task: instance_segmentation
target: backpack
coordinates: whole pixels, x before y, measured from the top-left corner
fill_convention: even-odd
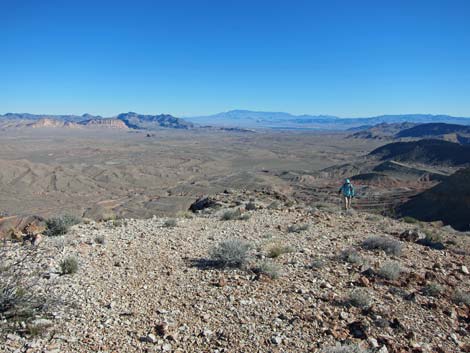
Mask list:
[[[353,185],[349,183],[344,183],[341,189],[343,194],[343,196],[347,197],[351,197],[355,196],[355,193]]]

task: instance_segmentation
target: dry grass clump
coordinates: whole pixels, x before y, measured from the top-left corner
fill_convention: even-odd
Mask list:
[[[283,254],[288,253],[290,253],[294,251],[294,248],[290,246],[286,245],[279,244],[275,244],[271,246],[268,251],[267,256],[271,258],[276,258]]]
[[[402,253],[402,245],[400,242],[390,238],[382,236],[374,236],[370,237],[363,241],[362,247],[369,250],[383,250],[386,254],[398,256]]]
[[[281,205],[279,201],[276,200],[272,202],[266,207],[271,210],[276,210],[280,209]]]
[[[419,222],[418,220],[414,218],[409,216],[406,216],[401,219],[406,223],[411,224],[415,224]]]
[[[370,307],[372,303],[372,299],[369,292],[365,289],[359,288],[358,289],[354,289],[349,295],[349,297],[347,303],[355,307],[357,307],[362,309],[366,309]]]
[[[383,278],[390,280],[394,280],[398,279],[403,270],[399,263],[398,263],[394,261],[387,261],[379,268],[378,273],[378,275]]]
[[[81,219],[72,215],[65,214],[61,216],[47,219],[46,224],[47,230],[46,228],[45,234],[49,236],[56,236],[65,235],[69,230],[71,226],[81,223]]]
[[[212,248],[210,252],[210,256],[211,260],[215,262],[218,266],[225,267],[240,268],[245,265],[248,259],[248,252],[251,247],[249,243],[236,239],[231,239],[224,241],[220,242],[216,247]]]

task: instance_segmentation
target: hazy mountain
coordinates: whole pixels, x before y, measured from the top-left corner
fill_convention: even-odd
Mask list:
[[[99,128],[103,127],[110,128],[124,128],[143,129],[150,130],[162,128],[169,128],[186,129],[194,127],[194,124],[167,114],[153,115],[146,115],[131,112],[119,114],[117,117],[105,118],[89,114],[77,115],[58,115],[19,113],[8,113],[4,115],[0,115],[0,128],[22,128],[26,127],[39,128],[43,127],[56,128],[66,128],[89,127]]]
[[[370,126],[385,123],[389,124],[409,122],[412,123],[422,123],[441,122],[468,125],[470,125],[470,118],[445,115],[417,114],[389,115],[383,115],[374,117],[342,118],[326,115],[295,115],[283,112],[267,112],[243,110],[234,110],[230,111],[206,116],[186,117],[185,119],[195,123],[219,126],[230,126],[256,128],[266,128],[307,129],[321,129],[344,130],[365,125]]]

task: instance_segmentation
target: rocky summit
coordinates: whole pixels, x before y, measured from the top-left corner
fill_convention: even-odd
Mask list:
[[[90,221],[75,225],[63,236],[44,235],[34,247],[26,237],[22,242],[5,242],[1,260],[21,271],[22,282],[32,284],[26,289],[29,300],[43,300],[43,305],[16,321],[2,311],[0,348],[2,352],[379,352],[470,352],[470,278],[468,268],[470,249],[470,237],[438,223],[419,223],[414,220],[401,221],[360,212],[344,212],[330,205],[307,206],[288,201],[271,199],[269,195],[252,193],[234,194],[227,192],[212,197],[208,207],[173,219],[164,218],[112,220],[98,223]]]

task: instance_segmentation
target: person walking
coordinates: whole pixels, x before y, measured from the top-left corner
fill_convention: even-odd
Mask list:
[[[355,191],[353,186],[350,181],[350,179],[345,179],[345,180],[338,192],[338,194],[342,194],[344,203],[344,209],[346,210],[350,210],[351,208],[352,199],[355,195]]]

